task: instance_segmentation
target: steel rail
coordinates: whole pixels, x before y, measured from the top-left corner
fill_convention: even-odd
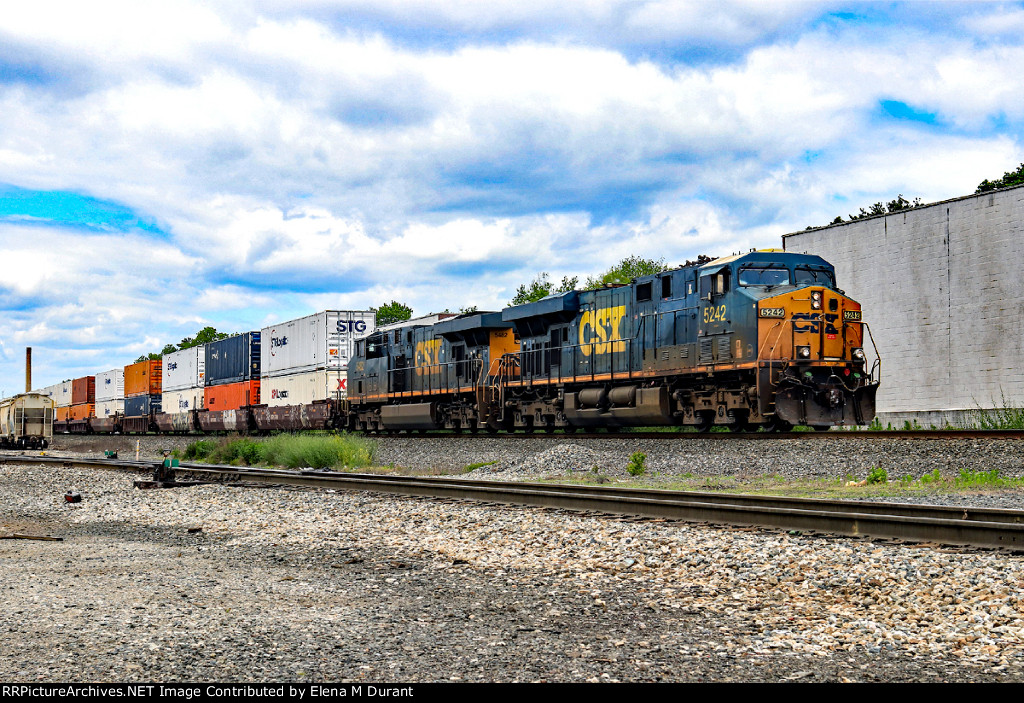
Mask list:
[[[824,432],[713,432],[701,433],[690,431],[636,432],[625,430],[617,432],[555,432],[537,431],[531,432],[485,433],[430,431],[425,434],[417,432],[375,432],[365,434],[372,438],[470,438],[485,439],[502,438],[525,439],[613,439],[712,440],[784,440],[797,439],[820,440],[868,439],[873,440],[898,439],[936,440],[993,439],[1024,440],[1024,430],[921,430],[839,430]]]
[[[518,504],[570,510],[633,515],[678,520],[769,527],[789,530],[838,533],[843,535],[1024,550],[1024,511],[978,508],[810,499],[552,484],[498,482],[436,477],[411,477],[337,473],[326,471],[295,471],[192,464],[183,464],[176,470],[195,476],[220,476],[223,480],[352,490],[509,504]],[[39,463],[136,470],[154,469],[155,463],[80,458],[2,455],[0,463]]]

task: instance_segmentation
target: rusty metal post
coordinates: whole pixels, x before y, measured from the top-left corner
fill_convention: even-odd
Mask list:
[[[32,388],[31,373],[31,355],[32,347],[26,347],[26,348],[25,391],[27,393],[31,392]]]

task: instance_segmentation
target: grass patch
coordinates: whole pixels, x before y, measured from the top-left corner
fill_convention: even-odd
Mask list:
[[[360,436],[344,434],[338,435],[281,434],[272,437],[256,439],[244,437],[223,440],[219,443],[211,440],[201,440],[191,444],[179,455],[181,459],[217,464],[252,466],[257,465],[279,466],[294,469],[303,468],[342,470],[372,465],[376,451],[376,444]]]
[[[463,468],[462,473],[469,473],[477,469],[497,463],[497,460],[490,461],[473,463],[467,465]]]

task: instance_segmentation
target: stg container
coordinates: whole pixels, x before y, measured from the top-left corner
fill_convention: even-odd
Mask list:
[[[88,376],[72,380],[72,405],[78,405],[86,403],[93,403],[95,400],[95,376]]]
[[[118,368],[95,375],[95,400],[97,405],[102,402],[116,400],[124,398],[124,368]]]
[[[205,385],[205,344],[174,352],[163,356],[162,381],[162,392],[181,390]]]
[[[335,311],[329,310],[261,329],[261,373],[262,377],[277,376],[323,369],[336,371],[346,368],[354,352],[355,341],[371,333],[375,327],[375,313],[371,311]]]
[[[303,405],[325,400],[342,399],[346,397],[345,389],[347,370],[334,371],[319,370],[281,376],[265,377],[261,380],[261,393],[262,403],[271,406]]]
[[[162,387],[162,360],[147,360],[129,365],[124,367],[124,394],[126,398],[139,395],[160,395]]]
[[[148,416],[151,412],[161,412],[161,395],[139,395],[125,398],[124,413],[125,417],[135,417]]]
[[[61,406],[55,408],[55,421],[65,422],[69,419],[70,413],[70,406]]]
[[[261,382],[256,379],[243,382],[208,386],[204,390],[204,408],[212,412],[240,409],[249,405],[255,405],[260,403]]]
[[[248,332],[205,345],[205,362],[206,386],[237,383],[260,378],[261,344],[261,332]]]

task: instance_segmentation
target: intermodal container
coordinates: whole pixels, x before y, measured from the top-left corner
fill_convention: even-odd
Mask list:
[[[88,376],[72,380],[72,405],[79,405],[85,403],[95,403],[95,376]],[[83,418],[74,418],[78,420]]]
[[[261,338],[260,332],[248,332],[205,345],[205,362],[206,386],[236,383],[260,378],[260,366],[261,354],[260,350]]]
[[[98,373],[95,378],[95,399],[97,404],[106,401],[116,400],[124,398],[124,368],[118,368],[106,372]]]
[[[172,391],[205,386],[205,344],[181,350],[163,356],[162,381],[162,392]]]
[[[145,360],[124,367],[124,394],[126,398],[141,395],[152,395],[161,393],[162,371],[162,360]]]
[[[344,370],[337,371],[317,370],[283,376],[265,377],[261,379],[261,393],[262,403],[271,406],[304,405],[319,401],[345,398],[347,374]]]
[[[98,400],[95,404],[95,413],[94,417],[101,418],[110,418],[119,413],[124,414],[125,399],[121,396],[120,398],[108,400]]]
[[[261,377],[280,376],[299,372],[325,369],[337,371],[346,368],[354,352],[355,341],[369,334],[374,330],[376,317],[374,311],[345,311],[329,310],[261,329]]]
[[[70,414],[70,406],[61,406],[55,408],[55,421],[68,421]]]
[[[95,417],[95,403],[84,403],[70,406],[69,420],[84,420],[91,417]]]
[[[249,405],[255,405],[260,403],[260,396],[261,384],[260,380],[251,380],[242,382],[204,387],[204,408],[212,412],[218,411],[239,409]]]
[[[53,391],[51,396],[53,399],[56,407],[66,407],[72,404],[72,381],[66,381],[52,386]]]
[[[177,413],[186,412],[203,408],[204,398],[204,386],[187,388],[182,390],[169,391],[165,390],[162,395],[162,412],[167,413]]]
[[[124,413],[125,417],[137,417],[146,416],[153,412],[161,412],[161,395],[138,395],[125,398]]]

